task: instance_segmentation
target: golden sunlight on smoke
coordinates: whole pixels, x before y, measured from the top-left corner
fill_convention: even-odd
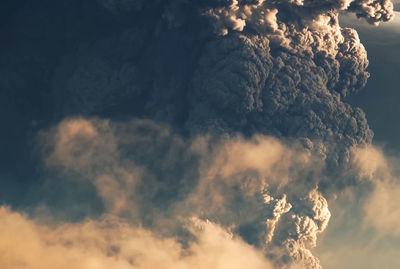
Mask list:
[[[375,188],[373,192],[367,201],[364,209],[365,213],[366,220],[366,224],[375,228],[379,234],[383,234],[395,236],[400,236],[400,181],[398,177],[397,179],[380,182],[376,182]]]
[[[152,269],[156,268],[171,269],[186,269],[193,268],[204,269],[208,268],[223,269],[227,268],[234,269],[248,268],[257,269],[265,269],[272,268],[263,256],[263,254],[239,239],[235,238],[227,231],[215,224],[194,219],[188,221],[188,227],[198,239],[185,250],[172,238],[164,239],[143,228],[130,226],[116,218],[106,217],[101,221],[89,220],[83,223],[54,226],[39,225],[34,221],[19,213],[13,212],[3,206],[0,210],[0,268],[15,269],[72,269]]]
[[[352,163],[357,171],[356,173],[359,177],[368,179],[372,180],[376,179],[384,174],[388,173],[389,169],[388,163],[386,158],[383,152],[378,148],[371,145],[367,145],[362,147],[354,147],[352,150],[353,160],[352,158]]]
[[[398,174],[399,160],[391,156],[387,156],[381,149],[372,145],[352,149],[352,175],[359,178],[367,189],[368,195],[363,190],[363,198],[358,197],[357,190],[350,188],[345,191],[334,200],[330,201],[330,206],[333,216],[333,221],[327,229],[329,237],[322,237],[320,244],[321,248],[316,250],[326,269],[347,268],[381,268],[395,269],[400,268],[399,249],[398,242],[400,235],[400,178]],[[358,211],[362,217],[359,219],[354,216]]]
[[[261,192],[269,185],[278,185],[283,186],[298,177],[298,173],[310,170],[317,171],[321,165],[314,165],[319,162],[309,151],[287,146],[275,138],[264,136],[257,136],[247,140],[241,138],[225,139],[213,144],[208,136],[201,136],[189,141],[184,141],[174,133],[168,134],[174,141],[180,141],[176,145],[172,144],[168,145],[173,153],[175,147],[185,145],[185,149],[191,157],[195,155],[200,157],[200,162],[192,167],[199,171],[199,180],[196,188],[189,193],[186,200],[177,206],[180,212],[185,214],[194,210],[212,212],[223,211],[229,201],[231,189],[237,188],[250,197]],[[108,212],[113,214],[128,213],[133,219],[138,216],[137,205],[139,197],[146,195],[137,190],[143,185],[143,177],[149,174],[148,170],[144,167],[123,157],[121,153],[121,144],[128,148],[131,144],[138,153],[136,144],[148,143],[146,150],[151,151],[155,143],[144,142],[143,134],[128,135],[122,132],[115,132],[116,126],[106,120],[77,118],[65,120],[57,126],[42,134],[47,152],[46,162],[49,167],[61,168],[62,170],[76,173],[83,178],[91,181],[96,188],[98,194],[102,199]],[[157,126],[154,122],[144,121],[137,121],[126,124],[125,128],[129,129],[138,126],[151,129],[158,128],[162,135],[168,133],[167,127]],[[172,155],[167,158],[160,156],[160,166],[170,166],[167,162],[174,161],[179,162],[179,158]],[[155,192],[159,187],[159,183],[155,181],[150,182],[146,180],[146,185],[151,187]]]
[[[395,171],[399,164],[399,160],[393,159],[392,160],[382,152],[379,148],[378,148],[371,145],[353,150],[355,167],[358,169],[358,177],[370,180],[373,184],[373,188],[372,192],[368,198],[364,207],[365,221],[366,226],[374,227],[378,234],[391,234],[400,235],[399,221],[400,219],[400,209],[398,205],[400,204],[400,179]]]
[[[227,178],[235,174],[249,170],[259,171],[265,174],[271,174],[274,166],[283,163],[284,158],[289,159],[292,152],[275,139],[262,137],[256,137],[251,141],[233,141],[225,144],[217,155],[214,162],[213,167],[210,168],[209,175],[214,176],[218,174],[223,177]]]

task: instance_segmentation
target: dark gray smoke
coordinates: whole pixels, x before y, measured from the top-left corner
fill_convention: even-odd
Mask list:
[[[94,21],[104,16],[109,22],[99,34],[89,29],[91,36],[77,36],[72,32],[73,40],[53,63],[35,59],[52,66],[50,72],[43,71],[47,88],[43,100],[54,105],[51,110],[52,118],[45,120],[54,121],[73,116],[91,116],[106,117],[120,121],[128,117],[146,118],[153,121],[137,124],[105,123],[99,120],[63,122],[58,129],[72,132],[72,141],[78,143],[77,149],[64,145],[62,133],[54,129],[44,136],[53,141],[49,150],[51,166],[61,167],[80,176],[92,179],[108,211],[125,215],[148,227],[158,227],[159,218],[168,219],[165,213],[186,218],[189,211],[204,219],[209,219],[226,227],[235,226],[235,232],[249,243],[257,247],[279,267],[299,263],[308,268],[322,268],[310,250],[316,245],[316,236],[326,228],[330,217],[327,202],[323,195],[334,189],[350,184],[343,179],[332,179],[348,161],[350,148],[370,143],[373,135],[362,110],[345,103],[344,98],[362,88],[369,78],[367,54],[354,29],[339,27],[338,11],[351,12],[373,24],[390,20],[394,14],[391,1],[354,0],[243,0],[175,1],[97,0],[88,7],[75,7],[83,13],[92,8],[97,12],[93,17]],[[209,183],[226,203],[222,209],[210,210],[209,205],[215,202],[213,197],[201,199],[204,189],[202,185],[204,159],[212,159],[220,153],[209,148],[221,148],[238,138],[260,144],[255,135],[272,136],[323,160],[322,169],[308,169],[301,173],[297,163],[286,175],[296,180],[297,184],[267,184],[262,174],[235,173],[227,175],[213,174],[215,178],[235,176],[240,181]],[[136,197],[124,196],[130,182],[126,174],[141,175],[140,193],[147,194]],[[197,137],[207,137],[205,144],[209,151],[200,153],[193,149]],[[8,91],[17,84],[20,73],[15,72],[15,80],[12,75],[1,84]],[[86,151],[80,154],[81,138],[76,136],[74,127],[83,132]],[[140,209],[125,211],[127,202],[140,205]],[[256,186],[247,196],[248,188],[243,189],[244,182]],[[166,123],[173,131],[158,127],[154,122]],[[105,190],[97,186],[104,183],[115,187]],[[95,137],[97,142],[86,141],[84,136]],[[109,198],[115,194],[123,197],[117,201]],[[75,158],[60,157],[65,151]],[[244,142],[239,148],[253,148]],[[68,30],[77,30],[76,26],[67,26]]]
[[[304,137],[315,139],[342,141],[347,145],[370,142],[372,136],[362,111],[345,104],[342,98],[364,86],[368,77],[366,53],[355,32],[350,29],[341,29],[338,24],[336,8],[346,9],[348,3],[333,1],[307,1],[303,3],[292,1],[276,1],[272,3],[261,1],[223,2],[191,4],[185,1],[166,4],[158,19],[152,18],[85,48],[76,55],[68,55],[67,58],[76,58],[78,62],[69,61],[61,68],[53,86],[59,96],[59,91],[65,92],[60,103],[66,114],[95,114],[116,106],[121,107],[126,99],[131,112],[174,124],[190,133],[213,131],[242,132],[248,135],[257,132],[287,137]],[[129,1],[104,1],[104,5],[110,8],[131,5]],[[147,12],[155,12],[152,2],[148,2],[148,10],[144,7],[137,15]],[[224,34],[230,31],[229,35],[219,36],[212,34],[211,27]],[[390,9],[385,1],[379,12]],[[65,68],[71,69],[70,75],[65,78]],[[364,7],[365,3],[356,2],[351,5]],[[228,23],[223,15],[236,20]],[[382,16],[381,20],[388,20],[389,16]],[[134,9],[140,6],[135,0]]]

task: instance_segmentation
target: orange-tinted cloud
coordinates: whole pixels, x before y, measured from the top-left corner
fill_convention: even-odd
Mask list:
[[[156,268],[171,269],[185,269],[194,268],[203,269],[210,268],[223,269],[227,268],[234,269],[248,268],[255,269],[267,269],[272,267],[261,252],[231,235],[228,231],[213,223],[193,219],[188,224],[189,228],[197,238],[187,248],[183,248],[174,238],[163,238],[143,228],[130,226],[117,218],[107,217],[100,221],[88,220],[82,223],[73,224],[67,223],[57,226],[41,225],[18,212],[14,212],[7,208],[1,206],[0,211],[0,268],[13,269],[19,268],[24,269],[107,269],[111,268],[120,269],[152,269]]]

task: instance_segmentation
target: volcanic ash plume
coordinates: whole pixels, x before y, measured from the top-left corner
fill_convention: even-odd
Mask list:
[[[373,24],[390,20],[394,14],[392,2],[384,0],[275,0],[146,1],[97,0],[98,4],[120,22],[121,27],[105,33],[101,40],[85,43],[77,50],[70,51],[56,69],[52,83],[58,114],[67,119],[38,135],[46,166],[51,172],[63,177],[81,179],[94,189],[95,197],[104,207],[101,213],[93,213],[93,223],[61,227],[59,231],[69,230],[73,235],[61,247],[72,248],[82,240],[90,245],[86,250],[102,254],[102,258],[112,257],[121,262],[121,268],[156,268],[141,241],[151,242],[157,256],[166,258],[172,268],[190,268],[205,261],[204,268],[218,268],[219,259],[207,262],[209,244],[224,258],[241,252],[255,262],[253,268],[298,266],[309,269],[323,268],[311,251],[316,246],[317,235],[326,229],[330,216],[326,196],[355,182],[341,175],[350,163],[352,148],[369,144],[373,136],[362,110],[345,103],[343,99],[364,86],[368,78],[366,52],[355,30],[339,27],[338,12],[351,12]],[[114,228],[104,228],[97,215],[116,218],[117,223],[128,223],[127,236],[138,234],[137,244],[122,239],[114,244],[102,242],[100,251],[74,232],[93,225],[97,234],[114,234]],[[56,232],[43,236],[35,235],[42,229],[19,215],[11,215],[31,230],[38,245],[48,241],[51,246]],[[187,221],[199,223],[205,232],[199,232]],[[121,121],[122,117],[138,117],[146,120]],[[174,246],[175,253],[165,253],[166,246]],[[225,242],[225,246],[215,245],[213,239]],[[110,120],[98,119],[99,115],[109,115]],[[126,253],[138,254],[130,260]],[[0,214],[11,214],[6,208]],[[50,251],[40,247],[40,253]],[[75,210],[73,205],[66,212]]]
[[[319,262],[309,250],[316,246],[317,235],[325,229],[330,217],[327,202],[317,188],[318,181],[306,177],[324,177],[324,160],[320,155],[320,149],[305,148],[302,142],[281,142],[275,138],[260,135],[247,139],[239,137],[213,136],[200,136],[190,139],[182,137],[166,126],[147,120],[118,123],[103,120],[78,118],[64,121],[58,126],[42,133],[40,137],[46,154],[45,160],[49,170],[92,183],[104,208],[104,214],[116,216],[118,221],[127,221],[132,225],[138,225],[171,240],[182,241],[189,245],[194,245],[193,236],[198,237],[184,223],[193,218],[210,222],[250,245],[259,249],[276,266],[283,267],[293,263],[302,264],[308,268],[319,268]],[[67,212],[76,206],[69,202]]]

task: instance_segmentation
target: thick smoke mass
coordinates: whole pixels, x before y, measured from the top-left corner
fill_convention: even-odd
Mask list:
[[[372,137],[363,112],[344,103],[342,99],[365,85],[368,77],[366,53],[354,30],[339,28],[337,9],[353,9],[359,6],[371,9],[367,18],[378,18],[380,22],[389,19],[391,15],[379,16],[374,13],[390,13],[391,5],[386,2],[382,4],[356,1],[351,3],[311,1],[299,2],[285,1],[221,2],[197,4],[179,2],[159,4],[165,8],[157,22],[151,17],[138,25],[81,50],[77,55],[68,55],[67,58],[80,59],[76,63],[68,62],[62,67],[53,87],[61,100],[62,115],[111,113],[117,107],[130,107],[130,113],[169,123],[189,134],[212,132],[243,133],[247,135],[259,133],[283,137],[302,137],[342,143],[347,146],[371,142]],[[153,1],[144,5],[138,14],[154,11],[154,6],[158,4]],[[105,6],[119,6],[126,2],[107,1]],[[65,68],[74,70],[66,73]]]
[[[370,144],[373,136],[362,110],[346,103],[344,99],[364,86],[369,76],[367,54],[355,30],[339,27],[338,11],[351,12],[373,24],[391,20],[394,6],[390,1],[356,0],[235,0],[183,1],[93,0],[84,5],[64,4],[71,15],[76,8],[83,14],[90,13],[94,22],[104,16],[107,21],[100,32],[90,23],[86,21],[88,36],[75,34],[79,21],[64,26],[68,31],[67,46],[52,57],[23,58],[22,62],[41,63],[36,78],[24,78],[24,71],[2,59],[12,75],[0,83],[7,97],[17,84],[22,89],[35,79],[41,80],[45,90],[41,92],[41,101],[49,106],[51,117],[42,112],[44,127],[35,137],[48,177],[72,178],[94,190],[94,197],[104,206],[99,212],[87,213],[94,220],[81,224],[65,224],[53,229],[4,208],[0,212],[0,226],[11,230],[7,222],[16,221],[26,228],[38,253],[49,258],[49,264],[41,267],[36,259],[22,261],[32,268],[52,268],[58,261],[59,249],[66,250],[71,267],[79,256],[74,252],[75,244],[95,260],[75,264],[84,268],[99,260],[118,268],[154,268],[153,257],[160,257],[160,263],[169,262],[167,268],[210,268],[230,267],[229,257],[243,251],[254,264],[253,268],[289,268],[293,266],[310,269],[323,267],[311,251],[316,245],[318,235],[326,229],[331,216],[326,197],[336,191],[355,183],[350,178],[349,167],[359,160],[352,153],[355,148]],[[128,240],[122,237],[121,241],[96,243],[90,237],[82,238],[77,233],[93,226],[94,237],[120,238],[120,223],[127,223]],[[12,249],[11,260],[3,266],[18,264],[19,249]],[[221,256],[209,261],[208,244],[217,249]],[[199,232],[186,222],[195,219],[206,233]],[[154,253],[144,251],[143,242],[154,244]],[[114,224],[109,227],[99,219],[112,216]],[[214,240],[222,240],[223,245],[212,245]],[[67,230],[65,238],[59,238],[59,233]],[[57,209],[47,205],[49,214]],[[64,40],[62,35],[52,32],[55,37]],[[139,237],[130,243],[131,234]],[[172,245],[173,252],[165,252]],[[37,10],[48,10],[38,5]],[[75,205],[65,211],[73,211]]]
[[[45,163],[52,170],[74,175],[77,180],[87,180],[91,182],[103,204],[107,213],[128,219],[130,223],[139,225],[168,237],[175,236],[178,231],[182,229],[182,221],[193,218],[199,218],[210,221],[238,235],[243,236],[247,243],[263,249],[266,256],[280,266],[284,266],[288,259],[297,262],[303,262],[308,267],[318,266],[318,260],[314,258],[308,248],[316,247],[316,235],[325,229],[330,218],[330,214],[326,200],[316,188],[315,182],[305,182],[304,176],[312,173],[316,175],[321,174],[324,163],[313,151],[305,148],[298,142],[284,144],[272,137],[257,136],[250,139],[200,136],[188,140],[173,132],[168,127],[159,125],[151,121],[138,121],[117,123],[96,119],[69,119],[49,131],[41,133],[40,139],[44,145]],[[293,189],[293,184],[302,184],[301,188]],[[185,235],[181,240],[192,240]],[[184,235],[191,231],[180,231]]]
[[[39,224],[18,213],[12,212],[7,208],[1,207],[0,212],[1,241],[0,246],[2,253],[0,264],[3,268],[26,268],[35,269],[66,268],[86,269],[90,268],[103,269],[109,268],[136,269],[164,268],[168,269],[177,268],[181,269],[190,268],[215,268],[222,269],[227,267],[239,269],[245,267],[261,269],[268,269],[273,268],[259,251],[233,236],[229,232],[215,224],[194,219],[187,225],[196,236],[198,240],[185,249],[175,240],[161,238],[150,231],[139,227],[134,227],[110,216],[96,222],[88,221],[77,224],[66,224],[56,228]],[[21,241],[25,242],[25,246],[20,245]],[[24,249],[29,246],[29,253]]]

